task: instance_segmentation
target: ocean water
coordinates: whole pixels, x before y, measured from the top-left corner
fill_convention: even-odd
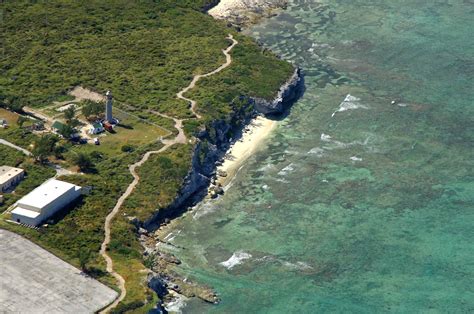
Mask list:
[[[194,299],[185,301],[184,313],[317,313],[334,312],[357,313],[470,313],[474,312],[474,60],[474,2],[470,0],[390,0],[315,1],[293,0],[285,12],[246,31],[283,57],[302,67],[306,76],[306,91],[302,99],[296,103],[263,148],[246,163],[224,195],[218,200],[200,205],[177,222],[173,243],[182,248],[172,250],[184,263],[176,270],[193,280],[213,286],[223,300],[219,305],[209,305]]]

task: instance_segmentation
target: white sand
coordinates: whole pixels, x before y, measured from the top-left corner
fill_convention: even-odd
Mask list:
[[[276,126],[278,122],[259,116],[250,122],[252,123],[246,128],[250,131],[244,132],[241,139],[233,144],[227,154],[228,157],[226,158],[221,166],[217,167],[218,172],[223,171],[227,172],[227,177],[219,177],[217,181],[223,185],[228,184],[245,160],[258,150],[263,142]]]

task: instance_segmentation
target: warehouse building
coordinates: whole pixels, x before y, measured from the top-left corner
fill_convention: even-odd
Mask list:
[[[70,183],[54,179],[50,179],[18,201],[12,213],[11,219],[16,222],[33,226],[37,226],[74,201],[81,195],[81,187]]]
[[[7,166],[0,166],[0,193],[5,192],[11,189],[16,185],[24,178],[24,174],[25,174],[23,169]]]

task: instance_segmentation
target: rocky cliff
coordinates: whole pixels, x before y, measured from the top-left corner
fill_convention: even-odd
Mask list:
[[[265,99],[259,98],[251,98],[251,102],[252,102],[257,112],[261,113],[265,115],[272,114],[281,114],[285,112],[297,98],[299,98],[303,91],[304,84],[303,79],[299,68],[296,68],[293,74],[286,83],[282,85],[278,92],[276,97],[270,101]]]
[[[282,85],[274,99],[270,100],[241,96],[239,102],[245,105],[235,106],[234,114],[228,120],[219,120],[215,121],[209,126],[196,135],[197,139],[193,154],[192,162],[192,166],[184,181],[183,185],[179,193],[173,202],[166,208],[162,209],[140,225],[150,231],[159,227],[160,223],[166,219],[171,219],[180,215],[186,210],[188,206],[201,200],[206,194],[207,189],[212,179],[216,174],[216,167],[226,153],[233,141],[238,140],[244,127],[258,114],[277,116],[285,113],[291,106],[302,94],[304,87],[303,78],[300,71],[297,67],[290,78]]]
[[[162,258],[170,255],[161,251],[156,244],[147,245],[152,231],[156,230],[163,222],[176,217],[185,212],[189,206],[203,199],[207,192],[208,187],[216,174],[216,168],[234,140],[238,140],[246,125],[258,114],[284,114],[303,92],[304,83],[299,69],[295,69],[294,73],[281,87],[273,100],[268,100],[243,96],[238,99],[238,105],[234,104],[234,113],[228,120],[220,120],[216,121],[196,135],[197,139],[192,158],[192,166],[184,181],[180,192],[172,203],[167,208],[161,209],[146,221],[136,223],[145,229],[140,238],[147,255],[154,257],[156,267],[152,269],[148,279],[149,285],[165,302],[171,298],[170,290],[188,297],[196,296],[208,302],[215,303],[220,302],[217,296],[210,287],[205,287],[182,278],[173,271],[173,266],[180,263],[176,258]],[[165,312],[160,302],[155,309],[156,313]],[[155,241],[161,241],[156,236]]]

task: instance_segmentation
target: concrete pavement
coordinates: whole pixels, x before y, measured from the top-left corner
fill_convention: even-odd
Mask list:
[[[80,270],[72,266],[23,237],[8,231],[0,229],[0,312],[13,313],[93,313],[111,303],[117,297],[118,293],[97,281],[82,274]]]

